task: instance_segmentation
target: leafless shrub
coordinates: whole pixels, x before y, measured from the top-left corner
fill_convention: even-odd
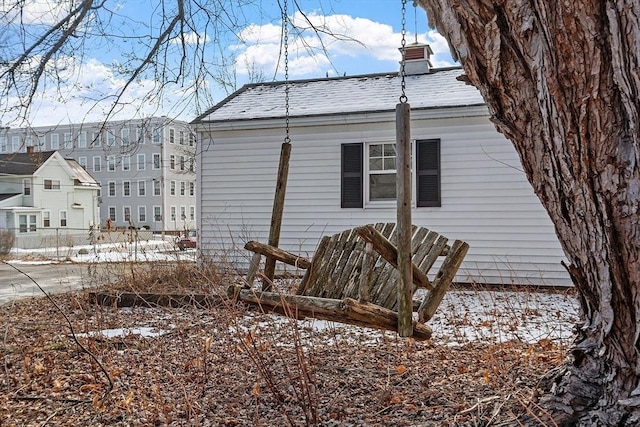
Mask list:
[[[14,246],[15,242],[15,235],[11,231],[7,230],[0,230],[0,255],[8,255]]]

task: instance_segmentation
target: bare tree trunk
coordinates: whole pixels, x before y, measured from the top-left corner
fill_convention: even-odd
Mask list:
[[[560,425],[638,425],[640,421],[640,297],[640,220],[639,216],[640,182],[639,110],[640,106],[640,4],[637,0],[567,1],[517,0],[419,0],[433,25],[448,39],[453,52],[463,64],[467,80],[481,91],[488,105],[496,128],[513,142],[530,182],[549,214],[570,264],[567,268],[579,293],[584,321],[564,369],[553,381],[553,391],[544,396],[542,402]]]

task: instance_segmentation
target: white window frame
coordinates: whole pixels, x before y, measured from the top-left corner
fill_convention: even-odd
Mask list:
[[[171,221],[175,223],[176,221],[177,213],[176,206],[170,206],[170,221]]]
[[[138,222],[141,223],[146,222],[146,206],[142,205],[140,206],[138,206]]]
[[[121,129],[120,135],[121,141],[121,145],[125,146],[130,144],[130,130],[128,127],[124,127],[122,128]]]
[[[385,146],[389,145],[396,146],[395,142],[383,141],[375,141],[365,144],[364,162],[365,190],[365,199],[367,204],[378,205],[382,205],[395,204],[397,198],[380,198],[372,199],[371,194],[371,185],[372,177],[376,175],[394,175],[394,183],[397,172],[395,167],[395,163],[397,155],[392,157],[385,154]],[[382,169],[371,169],[371,161],[374,159],[380,159]],[[373,146],[381,146],[381,155],[373,157],[370,154]],[[393,169],[386,168],[389,164],[393,164]]]
[[[50,228],[51,226],[51,212],[48,210],[44,210],[42,215],[43,221],[43,228]]]
[[[87,132],[85,131],[83,131],[78,134],[78,148],[87,148]]]
[[[59,213],[59,223],[61,228],[64,228],[68,226],[68,220],[67,211],[65,210],[60,210]]]
[[[59,135],[56,133],[52,133],[50,136],[50,144],[51,150],[57,150],[60,148],[59,143]]]
[[[138,192],[138,196],[141,197],[142,197],[146,196],[146,181],[142,180],[140,180],[137,182]]]
[[[93,172],[101,172],[101,157],[99,156],[94,156],[93,159]]]
[[[85,156],[81,156],[78,158],[78,162],[86,171],[87,169],[87,157]]]
[[[195,206],[191,205],[190,207],[189,205],[189,216],[191,221],[195,221]]]
[[[8,142],[7,137],[2,136],[1,138],[0,136],[0,153],[7,153],[8,149]]]
[[[161,184],[160,180],[154,180],[154,196],[161,196]]]
[[[60,180],[46,179],[44,179],[43,185],[43,189],[46,191],[60,191],[61,187],[61,183]],[[46,187],[48,186],[49,188]]]
[[[152,143],[158,145],[162,143],[161,133],[162,129],[160,128],[154,128],[152,132]]]
[[[109,206],[108,209],[108,218],[112,220],[114,222],[116,222],[117,218],[117,211],[115,206]]]
[[[95,130],[97,131],[93,131],[92,136],[91,147],[100,147],[102,144],[102,131],[100,130]]]
[[[153,164],[152,169],[157,170],[161,169],[161,154],[159,153],[154,153],[153,156]]]
[[[184,181],[180,181],[180,196],[186,196],[186,182]]]
[[[180,206],[180,220],[184,222],[185,221],[187,220],[187,213],[186,206]]]
[[[124,180],[122,183],[122,191],[123,197],[130,197],[131,195],[131,182],[127,180]]]
[[[12,152],[15,153],[19,152],[20,148],[20,137],[18,136],[12,136],[11,145]]]
[[[189,184],[189,196],[194,196],[195,194],[195,183],[194,181],[190,181]]]
[[[65,132],[63,135],[63,148],[66,149],[72,149],[73,147],[73,133],[69,132]]]
[[[170,170],[175,170],[176,166],[176,156],[174,155],[170,155],[170,164],[169,166]]]
[[[146,168],[146,155],[142,153],[137,155],[137,170],[145,170]]]
[[[130,171],[131,169],[131,156],[129,155],[125,155],[123,156],[122,157],[122,171]]]
[[[131,207],[129,206],[123,206],[123,222],[124,220],[125,224],[129,224],[131,221]]]
[[[111,155],[107,156],[107,171],[110,172],[115,172],[116,170],[116,156],[114,155]]]
[[[107,129],[106,134],[107,132],[106,141],[106,145],[110,147],[114,146],[116,142],[116,136],[112,131]]]
[[[171,180],[170,183],[170,195],[172,196],[176,196],[176,194],[177,184],[175,180]]]
[[[108,197],[116,197],[116,182],[114,181],[109,181],[107,185],[108,185]]]
[[[169,128],[169,143],[171,144],[175,144],[175,129],[173,128]]]
[[[29,229],[28,224],[28,215],[26,214],[19,214],[18,217],[18,232],[21,233],[27,233]]]
[[[23,195],[25,196],[29,196],[33,195],[32,183],[32,179],[30,178],[24,178],[23,181]]]
[[[160,206],[154,205],[153,208],[153,218],[154,222],[157,222],[162,221],[162,217],[161,208]]]

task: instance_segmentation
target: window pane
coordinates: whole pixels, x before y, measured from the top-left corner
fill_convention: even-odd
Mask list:
[[[392,200],[396,198],[396,173],[390,173],[388,174],[380,174],[370,175],[370,200]]]
[[[386,157],[390,156],[395,157],[396,155],[396,149],[395,144],[384,144],[384,156]]]
[[[374,145],[370,145],[369,148],[369,156],[372,157],[380,157],[382,154],[382,146],[378,144]]]
[[[395,170],[396,168],[396,158],[394,157],[392,158],[385,158],[384,161],[384,169],[387,170]]]
[[[370,165],[369,169],[372,170],[376,171],[377,170],[382,170],[382,165],[383,163],[381,158],[377,158],[375,159],[370,159]]]
[[[19,215],[19,232],[22,233],[26,233],[27,231],[27,216],[25,215]]]

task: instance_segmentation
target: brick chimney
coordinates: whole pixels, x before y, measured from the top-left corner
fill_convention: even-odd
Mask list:
[[[33,154],[35,151],[34,146],[27,146],[26,149],[28,154]]]
[[[416,75],[429,73],[432,67],[430,60],[430,56],[433,55],[433,52],[428,44],[416,43],[405,45],[405,54],[403,59],[406,75]],[[402,48],[399,48],[400,51],[402,55]]]

